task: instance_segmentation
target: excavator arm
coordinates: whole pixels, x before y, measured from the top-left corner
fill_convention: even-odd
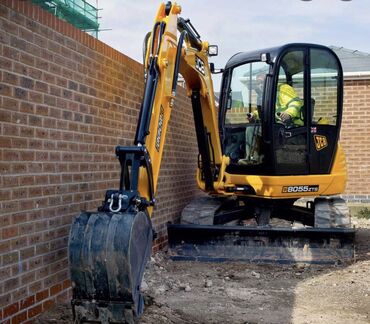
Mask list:
[[[218,182],[222,162],[227,164],[228,158],[223,159],[218,129],[213,87],[208,61],[208,43],[200,41],[200,37],[190,22],[178,16],[182,8],[176,4],[167,3],[161,4],[157,13],[153,30],[145,41],[145,53],[144,64],[146,84],[133,147],[117,147],[116,152],[121,164],[122,172],[120,190],[111,198],[112,192],[106,201],[113,206],[119,205],[119,191],[133,189],[140,193],[140,197],[135,198],[140,207],[145,207],[150,215],[155,201],[154,195],[156,191],[166,134],[168,125],[174,105],[176,95],[179,73],[184,77],[188,94],[191,98],[199,150],[199,167],[197,175],[198,186],[210,193],[220,186]],[[138,169],[132,167],[129,175],[128,173],[127,162],[131,166],[132,161],[126,157],[133,151],[147,162]],[[137,188],[128,188],[127,183],[131,184],[137,177]],[[110,207],[109,211],[117,211],[117,207]]]
[[[176,4],[168,3],[160,5],[155,21],[153,30],[145,44],[145,56],[144,63],[146,79],[146,83],[143,102],[138,124],[135,141],[135,145],[141,145],[146,147],[151,160],[154,192],[156,189],[168,123],[173,109],[176,95],[179,72],[185,80],[188,95],[191,99],[193,108],[194,119],[200,156],[199,161],[199,168],[197,176],[198,186],[204,190],[213,191],[219,177],[219,172],[222,161],[222,155],[218,129],[213,87],[208,61],[208,43],[201,41],[199,35],[189,20],[178,17],[182,9]],[[149,197],[147,173],[141,172],[139,184],[139,191]]]
[[[199,160],[197,174],[197,182],[199,187],[203,190],[212,193],[216,193],[221,184],[220,179],[224,178],[221,170],[225,170],[225,165],[229,162],[228,158],[222,155],[221,146],[218,128],[214,94],[210,68],[208,63],[209,49],[209,44],[206,42],[201,42],[198,34],[189,21],[180,17],[178,21],[178,29],[182,30],[181,35],[185,35],[185,42],[186,46],[182,49],[182,54],[180,58],[180,73],[185,79],[188,95],[191,99],[199,153]]]

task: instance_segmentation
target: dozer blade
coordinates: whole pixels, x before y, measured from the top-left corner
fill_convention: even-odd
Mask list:
[[[354,260],[354,229],[342,228],[329,229],[306,228],[302,229],[236,226],[214,225],[186,225],[168,224],[168,236],[170,257],[174,260],[210,261],[215,262],[232,261],[258,263],[278,263],[282,264],[297,263],[324,264],[331,264],[339,262],[350,262]]]
[[[70,271],[73,290],[72,308],[75,322],[80,323],[88,322],[109,323],[132,323],[143,311],[143,298],[140,292],[140,286],[145,266],[151,250],[153,232],[151,222],[147,214],[143,212],[110,213],[106,212],[84,212],[75,219],[70,232],[69,249]]]

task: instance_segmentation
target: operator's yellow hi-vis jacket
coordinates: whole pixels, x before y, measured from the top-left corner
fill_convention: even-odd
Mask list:
[[[303,101],[298,97],[296,92],[293,87],[287,84],[278,84],[278,93],[276,105],[276,113],[280,113],[284,112],[290,115],[292,119],[292,123],[297,126],[303,126],[304,122],[302,112]]]
[[[304,122],[302,114],[303,101],[298,97],[296,92],[293,87],[287,84],[278,84],[278,92],[276,104],[276,120],[279,121],[278,113],[285,112],[289,114],[292,119],[292,123],[296,126],[303,126]],[[257,120],[259,119],[258,111],[256,110],[252,112],[253,117]]]

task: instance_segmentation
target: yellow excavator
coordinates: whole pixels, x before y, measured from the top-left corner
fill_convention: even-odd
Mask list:
[[[324,46],[298,43],[233,55],[222,70],[217,70],[207,59],[217,54],[218,48],[202,40],[190,20],[180,17],[181,7],[175,3],[168,2],[159,6],[152,32],[144,40],[145,89],[133,146],[118,146],[115,152],[121,167],[119,189],[107,191],[102,206],[95,212],[83,212],[74,221],[71,228],[69,244],[70,271],[73,290],[72,308],[76,322],[133,323],[143,311],[143,297],[139,291],[145,266],[150,255],[154,233],[150,217],[154,207],[158,178],[168,123],[173,109],[180,73],[185,81],[187,94],[191,99],[199,152],[196,179],[199,188],[209,194],[191,202],[182,212],[180,224],[168,224],[168,238],[171,257],[175,260],[272,262],[288,263],[295,262],[330,263],[353,259],[354,229],[350,227],[348,208],[343,200],[334,196],[344,192],[347,174],[344,153],[338,142],[342,115],[343,93],[343,73],[339,59],[332,50]],[[222,73],[221,91],[217,99],[213,89],[211,73]]]

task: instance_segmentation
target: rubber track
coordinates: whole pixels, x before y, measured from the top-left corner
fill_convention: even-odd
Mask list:
[[[225,198],[221,198],[208,196],[206,197],[201,197],[197,198],[188,204],[183,210],[181,216],[181,224],[188,224],[209,225],[213,225],[214,216],[225,201]]]
[[[315,205],[315,228],[349,228],[351,224],[349,209],[346,203],[343,199],[339,198],[316,198],[314,203]]]

